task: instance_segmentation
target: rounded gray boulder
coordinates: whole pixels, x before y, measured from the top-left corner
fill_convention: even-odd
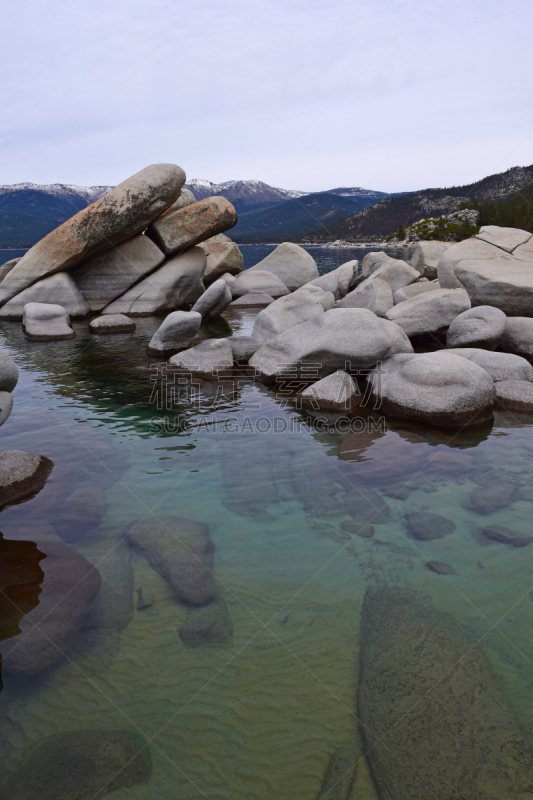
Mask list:
[[[28,339],[35,341],[62,340],[75,338],[75,333],[70,326],[70,322],[69,315],[61,305],[32,302],[25,305],[23,311],[23,328]]]
[[[181,349],[189,347],[200,327],[202,320],[201,314],[196,311],[175,311],[168,315],[153,336],[148,346],[147,350],[148,354],[166,357]]]
[[[375,370],[371,376],[372,394],[386,415],[441,426],[462,426],[490,419],[495,396],[494,382],[489,374],[479,366],[447,351],[439,351],[422,354],[399,354],[387,360],[381,370]]]
[[[466,347],[481,347],[493,350],[498,345],[505,331],[507,318],[502,310],[489,306],[477,306],[458,315],[451,323],[447,333],[446,345],[451,348]]]
[[[530,361],[533,359],[533,318],[527,317],[511,317],[507,319],[505,331],[500,342],[500,346],[504,351],[522,356]]]
[[[219,278],[210,285],[193,306],[192,311],[197,312],[204,318],[217,317],[228,307],[232,300],[232,293],[230,288],[223,278]]]
[[[19,371],[17,366],[8,354],[4,351],[0,349],[0,391],[11,392],[13,391],[17,384],[19,376]]]

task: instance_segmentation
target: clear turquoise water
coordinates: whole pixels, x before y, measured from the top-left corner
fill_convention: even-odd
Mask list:
[[[222,647],[187,648],[177,634],[187,611],[144,558],[132,553],[135,588],[149,584],[155,597],[151,608],[137,612],[120,634],[80,633],[54,668],[30,681],[5,676],[0,701],[2,774],[9,777],[28,746],[54,733],[95,728],[116,728],[139,732],[149,739],[153,768],[151,781],[114,792],[115,798],[248,798],[287,800],[317,797],[331,751],[350,739],[354,724],[360,610],[365,588],[379,581],[427,592],[439,608],[450,612],[488,658],[494,677],[525,735],[533,742],[533,604],[533,546],[518,548],[480,540],[479,527],[497,523],[530,534],[533,505],[523,499],[483,517],[467,507],[483,476],[530,488],[532,475],[533,419],[501,414],[480,431],[455,433],[389,422],[370,435],[313,429],[310,418],[260,385],[243,380],[237,390],[217,398],[212,386],[205,385],[195,397],[182,396],[166,414],[187,424],[163,429],[154,401],[154,371],[144,349],[160,320],[144,319],[133,335],[90,337],[87,323],[73,324],[78,338],[65,343],[29,344],[17,323],[2,324],[2,345],[22,369],[11,418],[1,429],[2,447],[45,454],[56,464],[46,487],[31,500],[0,512],[4,524],[50,520],[56,499],[83,485],[103,489],[108,505],[102,527],[123,529],[134,520],[176,515],[207,524],[215,544],[214,571],[233,623],[233,640]],[[341,498],[353,488],[377,490],[391,508],[389,520],[374,524],[374,538],[353,537],[340,527],[348,516]],[[424,508],[452,519],[456,532],[437,541],[415,541],[408,531],[404,515]],[[226,323],[205,330],[212,335],[251,331],[252,312],[226,313]],[[362,761],[352,798],[376,799],[375,791]],[[392,499],[381,490],[405,481],[417,486],[404,501]],[[443,576],[427,570],[426,562],[435,560],[452,565],[457,575]],[[86,554],[100,534],[94,531],[70,544]],[[201,423],[224,420],[214,433]],[[457,455],[451,463],[436,454]]]

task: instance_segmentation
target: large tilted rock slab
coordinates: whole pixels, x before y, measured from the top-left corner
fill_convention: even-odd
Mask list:
[[[398,354],[384,362],[382,369],[376,369],[370,378],[374,398],[380,401],[380,407],[386,415],[442,426],[459,426],[490,419],[495,395],[494,382],[486,371],[472,362],[446,351],[439,351],[422,354]]]
[[[507,319],[505,331],[500,341],[501,350],[519,355],[529,360],[533,360],[533,318],[529,317],[512,317]]]
[[[458,315],[469,309],[471,305],[468,294],[462,289],[449,290],[445,289],[438,289],[430,292],[426,292],[393,307],[386,314],[387,319],[398,323],[404,330],[408,336],[437,332],[448,327]]]
[[[214,546],[207,526],[193,521],[178,517],[146,518],[131,525],[128,530],[128,537],[135,550],[146,558],[154,569],[169,583],[180,600],[190,605],[203,605],[212,601],[216,595],[215,583],[212,574]]]
[[[368,761],[378,796],[384,800],[426,800],[430,798],[472,800],[497,800],[528,797],[531,792],[531,776],[533,768],[533,750],[522,735],[495,682],[485,658],[450,615],[437,611],[425,595],[384,586],[378,589],[368,589],[364,598],[361,621],[360,670],[358,693],[358,713]]]
[[[533,366],[524,358],[514,354],[491,351],[479,348],[452,348],[446,351],[448,352],[468,359],[482,368],[490,375],[495,382],[504,381],[529,381],[533,382]]]
[[[290,291],[294,291],[309,282],[319,277],[318,269],[316,263],[312,257],[305,249],[294,243],[286,242],[281,244],[264,259],[246,272],[268,271],[277,276]]]
[[[121,296],[111,303],[103,310],[103,314],[123,314],[131,316],[144,316],[165,311],[171,311],[190,302],[195,302],[203,292],[202,276],[205,269],[206,259],[204,251],[198,247],[194,247],[172,258]]]
[[[165,256],[152,240],[143,235],[139,235],[75,267],[70,273],[78,288],[82,293],[91,311],[99,311],[163,263]]]
[[[54,273],[70,269],[82,261],[126,240],[141,232],[177,199],[186,175],[180,167],[170,164],[157,164],[145,168],[117,186],[108,193],[54,230],[30,249],[4,279],[0,287],[0,305],[38,280]]]
[[[24,306],[29,303],[57,304],[61,306],[71,318],[84,317],[89,313],[89,308],[85,298],[81,293],[78,287],[70,274],[66,272],[56,273],[38,281],[10,300],[0,308],[0,319],[13,320],[23,320]]]
[[[387,312],[394,306],[393,292],[389,284],[377,276],[366,280],[344,298],[335,304],[337,308],[366,308],[370,310],[378,316],[385,317]]]
[[[4,350],[0,349],[0,391],[12,392],[18,383],[19,375],[19,371],[16,364]]]
[[[252,336],[262,342],[266,342],[288,329],[303,322],[320,317],[324,312],[323,306],[311,291],[299,291],[293,294],[280,298],[269,305],[259,313],[253,327]]]
[[[488,226],[483,228],[478,236],[452,246],[443,255],[438,266],[438,277],[442,288],[457,288],[464,287],[470,296],[474,306],[485,305],[492,306],[500,309],[509,316],[533,316],[533,249],[531,245],[532,234],[525,231]]]
[[[46,482],[54,466],[53,462],[44,456],[20,451],[0,451],[0,506],[8,502],[13,502],[37,492]]]
[[[233,352],[228,340],[224,339],[209,339],[194,347],[172,356],[169,360],[169,365],[180,369],[192,375],[205,378],[216,378],[219,372],[230,369],[233,365]]]
[[[237,223],[237,214],[232,204],[222,196],[213,196],[163,215],[152,224],[148,230],[148,234],[162,249],[168,255],[191,247],[231,228]]]
[[[34,522],[30,525],[4,525],[3,532],[6,539],[29,540],[37,543],[37,548],[47,556],[39,564],[45,575],[38,605],[20,621],[21,635],[0,643],[0,652],[3,658],[2,670],[10,674],[22,677],[37,675],[62,660],[71,637],[79,628],[87,608],[100,589],[101,579],[98,570],[74,549],[61,540],[48,524]]]
[[[366,309],[333,309],[317,317],[290,328],[267,343],[256,352],[249,362],[265,380],[275,380],[289,371],[293,373],[297,370],[313,370],[312,374],[319,378],[324,377],[338,369],[369,367],[375,365],[391,348],[391,338],[381,320]]]
[[[171,312],[165,319],[153,336],[148,346],[147,350],[150,355],[155,355],[166,357],[178,351],[189,347],[200,327],[202,320],[201,314],[193,310],[189,312],[183,311],[179,311]]]
[[[243,256],[236,243],[232,242],[229,238],[223,234],[219,234],[199,244],[206,253],[207,259],[206,269],[204,275],[204,281],[206,285],[209,285],[226,274],[237,275],[243,271]]]
[[[198,312],[203,318],[216,318],[229,306],[232,301],[232,293],[230,288],[224,279],[220,278],[209,286],[193,306],[192,311]]]
[[[263,270],[254,271],[247,270],[239,274],[231,288],[233,298],[237,298],[250,293],[259,293],[266,294],[274,298],[288,295],[289,291],[287,287],[277,276],[270,272]]]
[[[70,730],[63,733],[57,733],[39,740],[24,753],[18,769],[5,791],[11,800],[98,800],[121,789],[126,790],[140,783],[148,782],[152,769],[149,745],[139,733],[129,730],[112,730],[99,728],[92,730]]]
[[[64,340],[75,338],[75,333],[70,326],[70,321],[69,316],[65,309],[61,306],[56,304],[49,304],[32,302],[25,305],[23,311],[23,318],[22,322],[24,331],[28,339],[35,341]]]
[[[423,276],[431,280],[437,278],[437,269],[439,262],[445,251],[451,247],[454,243],[434,240],[421,241],[416,244],[413,251],[411,259],[411,266],[419,272]]]
[[[324,291],[333,293],[336,300],[340,300],[348,293],[350,285],[357,272],[358,264],[358,260],[351,260],[326,274],[312,280],[305,286],[315,285]]]
[[[477,306],[457,316],[452,322],[448,330],[446,343],[449,348],[466,347],[493,349],[499,344],[506,328],[507,317],[501,310],[490,306]]]

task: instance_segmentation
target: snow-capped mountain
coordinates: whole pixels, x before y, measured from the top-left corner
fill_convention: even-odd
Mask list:
[[[220,184],[216,184],[204,179],[191,179],[185,184],[194,194],[197,200],[214,195],[222,195],[232,202],[236,209],[240,213],[265,207],[291,199],[305,195],[305,192],[276,188],[258,180],[238,180],[228,181]]]

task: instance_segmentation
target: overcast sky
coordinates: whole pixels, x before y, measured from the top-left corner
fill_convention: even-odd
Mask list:
[[[271,0],[93,0],[89,4],[65,0],[29,0],[4,4],[2,14],[2,87],[0,135],[0,183],[31,181],[38,183],[115,184],[149,163],[167,161],[180,164],[189,176],[217,181],[256,178],[279,187],[315,191],[346,185],[393,191],[466,183],[512,166],[533,164],[532,41],[533,3],[528,0]]]

